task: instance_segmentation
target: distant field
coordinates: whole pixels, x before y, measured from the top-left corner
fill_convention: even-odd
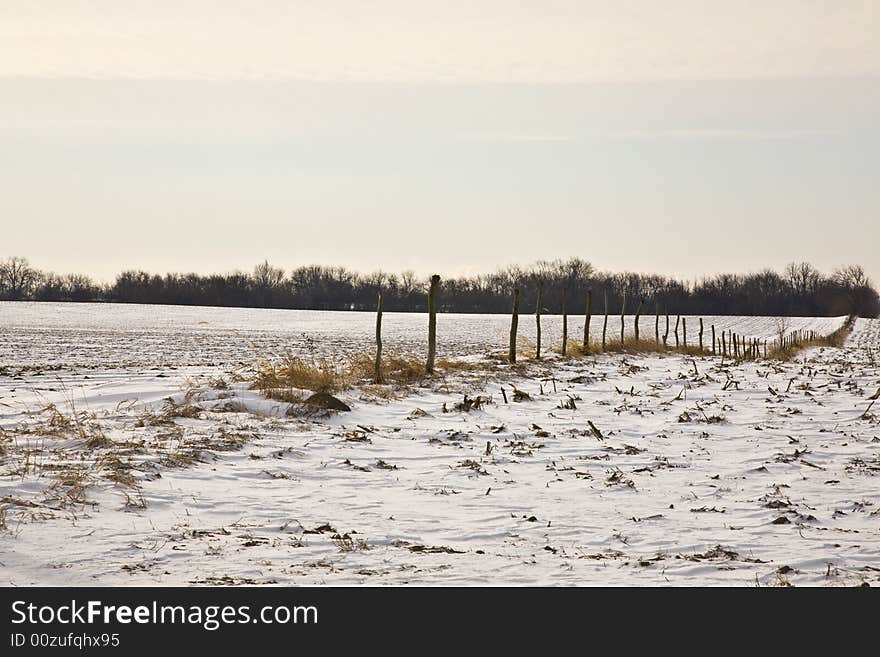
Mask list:
[[[305,353],[311,350],[332,355],[373,349],[374,313],[112,304],[79,304],[0,302],[0,366],[63,365],[91,368],[159,366],[227,366],[252,363],[256,359],[285,352]],[[503,350],[507,342],[510,317],[496,314],[441,314],[438,318],[438,349],[441,355],[460,356]],[[384,345],[387,352],[423,353],[426,348],[427,315],[409,313],[385,313],[383,320]],[[777,317],[704,316],[707,346],[712,323],[718,332],[729,330],[750,338],[772,339],[777,333]],[[787,330],[811,330],[827,335],[841,326],[846,317],[824,318],[786,318]],[[549,314],[541,319],[545,349],[561,342],[562,317]],[[534,317],[521,316],[519,334],[531,342],[536,338]],[[569,316],[569,338],[582,338],[584,315]],[[643,315],[640,322],[642,337],[654,337],[655,316]],[[689,343],[696,345],[699,317],[685,317]],[[609,316],[608,338],[619,336],[620,316]],[[594,315],[591,334],[598,339],[601,335],[603,316]],[[633,334],[633,316],[625,318],[626,335]],[[674,343],[675,316],[670,317],[670,343]],[[665,317],[661,317],[661,337],[665,330]]]

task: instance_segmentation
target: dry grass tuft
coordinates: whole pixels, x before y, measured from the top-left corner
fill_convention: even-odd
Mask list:
[[[666,345],[653,339],[642,339],[637,340],[633,337],[626,337],[622,343],[619,339],[606,341],[604,350],[600,341],[590,340],[589,349],[585,350],[582,341],[569,338],[567,345],[567,357],[592,356],[606,354],[630,353],[635,354],[660,353],[681,354],[694,356],[709,355],[711,350],[701,349],[696,345]],[[553,346],[552,350],[561,354],[561,342]]]
[[[389,383],[404,386],[416,385],[420,383],[426,378],[424,361],[410,357],[397,356],[383,356],[381,370],[381,379],[383,383]],[[349,364],[351,379],[363,381],[373,379],[375,372],[375,357],[365,354],[351,358]],[[434,364],[437,369],[443,369],[443,361],[439,361]]]
[[[159,412],[146,411],[140,415],[135,424],[136,427],[170,425],[175,424],[175,418],[188,418],[192,419],[199,418],[204,409],[201,408],[191,403],[192,396],[188,393],[184,401],[179,403],[170,398],[165,398],[162,408]]]
[[[347,390],[357,385],[363,387],[367,393],[380,398],[390,398],[400,390],[412,386],[423,385],[434,378],[456,372],[482,371],[487,368],[487,364],[441,358],[435,362],[435,376],[426,374],[424,360],[408,356],[384,354],[381,366],[381,384],[375,384],[375,356],[365,353],[343,359],[333,360],[315,357],[309,358],[289,355],[278,361],[266,361],[259,364],[251,387],[258,390],[266,397],[290,403],[302,402],[309,394],[305,392],[333,394]]]
[[[279,362],[263,362],[258,365],[253,387],[271,397],[276,398],[277,391],[286,390],[289,397],[292,390],[307,390],[331,394],[350,387],[349,369],[341,362],[334,362],[327,358],[319,358],[315,357],[307,359],[296,356],[287,356]],[[301,394],[297,400],[301,399]]]
[[[516,340],[517,348],[517,358],[523,357],[521,358],[531,359],[535,357],[537,353],[536,343],[521,335],[518,335]]]
[[[161,412],[163,417],[168,420],[172,420],[175,418],[199,418],[202,409],[190,403],[189,396],[187,396],[187,400],[183,402],[179,403],[174,402],[171,398],[166,398]]]
[[[136,477],[130,471],[135,468],[131,462],[122,460],[116,455],[110,454],[98,459],[95,463],[96,470],[101,471],[104,479],[115,483],[124,488],[130,488],[134,489],[139,488],[138,481]]]
[[[57,472],[53,476],[55,480],[46,491],[47,501],[54,502],[56,508],[66,508],[72,506],[82,506],[89,503],[86,497],[86,489],[89,484],[89,475],[85,470],[74,468],[68,468]]]
[[[167,452],[158,460],[158,464],[163,467],[170,468],[184,468],[192,466],[203,461],[201,454],[196,450],[184,450],[182,451]]]

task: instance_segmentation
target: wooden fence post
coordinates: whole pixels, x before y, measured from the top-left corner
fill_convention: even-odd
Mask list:
[[[434,374],[436,350],[436,300],[437,290],[440,280],[440,276],[435,274],[431,277],[428,298],[429,326],[428,329],[428,355],[426,365],[426,374]]]
[[[726,330],[723,330],[722,333],[721,337],[722,349],[722,356],[723,358],[727,356],[727,351]]]
[[[640,340],[640,331],[639,324],[640,318],[644,303],[644,299],[640,298],[635,317],[634,331],[635,333],[636,348],[637,348]]]
[[[679,338],[679,333],[678,331],[681,319],[681,315],[677,315],[677,316],[674,335],[675,335],[675,342],[677,349],[680,345]]]
[[[704,318],[700,317],[699,322],[699,347],[701,354],[704,350],[704,343],[703,339],[704,331],[704,324],[703,319]]]
[[[602,337],[602,347],[603,353],[606,349],[606,341],[608,318],[608,294],[607,287],[604,291],[604,317]]]
[[[659,305],[655,300],[655,342],[659,345],[660,341],[659,326]]]
[[[668,310],[666,310],[665,315],[665,331],[663,339],[664,350],[667,347],[670,325]]]
[[[590,329],[592,309],[592,289],[588,289],[587,294],[586,311],[585,320],[583,342],[583,346],[582,350],[584,354],[589,354],[590,334]]]
[[[717,355],[717,351],[716,332],[714,324],[711,325],[712,341],[712,354],[713,356]]]
[[[683,340],[683,345],[686,349],[687,347],[687,336],[686,321],[686,317],[682,318]]]
[[[567,296],[568,286],[564,285],[562,293],[562,314],[563,318],[562,335],[562,346],[561,350],[562,356],[567,356],[567,339],[568,335],[567,318]]]
[[[383,296],[380,290],[378,294],[377,306],[376,325],[375,336],[376,334],[376,352],[375,365],[374,382],[378,384],[382,383],[381,365],[382,355],[382,341],[381,332],[383,305]]]
[[[510,334],[509,355],[509,361],[512,365],[516,363],[517,332],[518,326],[519,300],[519,289],[515,288],[513,292],[513,304],[511,324]]]
[[[537,341],[536,346],[536,354],[535,356],[536,360],[541,360],[541,342],[542,338],[541,333],[541,312],[543,288],[543,281],[539,279],[537,286],[537,293],[535,317],[536,317],[536,337]]]

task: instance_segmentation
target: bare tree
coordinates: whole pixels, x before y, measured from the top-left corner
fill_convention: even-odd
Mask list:
[[[791,263],[785,267],[785,277],[791,288],[797,293],[801,295],[806,295],[813,292],[821,279],[821,275],[819,271],[809,263],[804,262],[798,263]]]
[[[269,289],[278,287],[283,283],[285,276],[285,271],[281,268],[275,267],[269,264],[267,260],[257,265],[254,269],[253,277],[256,285],[262,289]]]
[[[29,295],[39,277],[39,273],[31,267],[26,259],[21,257],[10,257],[0,263],[0,294],[5,298],[13,300],[19,300]]]
[[[852,289],[871,286],[871,282],[862,267],[858,265],[849,265],[836,269],[832,275],[832,280],[843,287]]]

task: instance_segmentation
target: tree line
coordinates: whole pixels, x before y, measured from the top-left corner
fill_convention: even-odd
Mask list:
[[[791,263],[781,273],[768,269],[750,274],[717,274],[691,283],[667,276],[629,272],[615,273],[599,271],[581,258],[539,262],[527,267],[509,266],[490,274],[444,278],[437,297],[439,312],[504,313],[511,311],[513,289],[520,289],[520,312],[534,312],[539,285],[542,290],[542,312],[561,312],[565,303],[570,314],[582,314],[588,289],[593,291],[594,312],[604,312],[606,297],[609,313],[620,313],[623,307],[633,310],[643,300],[647,311],[711,315],[836,316],[853,314],[876,318],[880,312],[880,297],[861,266],[843,266],[827,276],[808,263]],[[133,270],[121,272],[109,285],[79,274],[60,275],[35,269],[22,257],[10,257],[0,262],[0,300],[95,301],[129,303],[332,310],[373,310],[381,290],[385,311],[425,311],[429,282],[409,271],[398,274],[379,272],[364,274],[341,267],[310,265],[287,271],[263,261],[253,271],[206,275],[170,273],[163,275]]]

